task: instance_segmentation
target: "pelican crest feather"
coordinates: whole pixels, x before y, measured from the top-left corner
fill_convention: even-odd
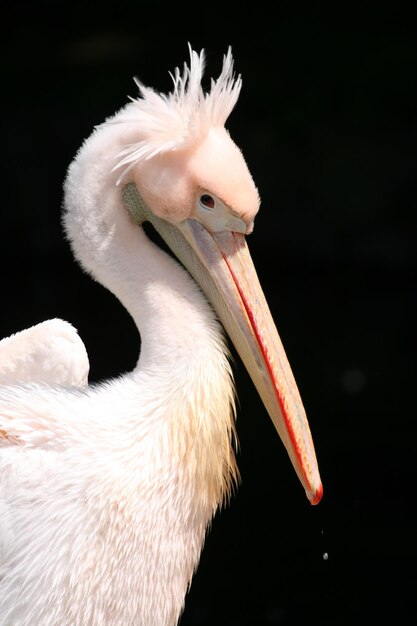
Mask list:
[[[189,67],[185,62],[182,74],[177,66],[171,75],[174,86],[173,91],[167,94],[157,92],[153,89],[144,85],[138,78],[134,79],[139,89],[140,97],[131,99],[131,105],[126,107],[122,116],[117,115],[116,123],[127,123],[131,122],[140,126],[142,136],[139,141],[125,146],[118,156],[119,160],[114,169],[124,168],[118,182],[122,181],[127,173],[141,162],[166,152],[181,150],[199,142],[205,137],[210,129],[224,126],[238,99],[242,83],[241,76],[234,77],[232,52],[230,46],[224,58],[222,70],[217,80],[211,78],[211,90],[205,93],[201,84],[204,71],[205,60],[204,49],[199,54],[189,46],[190,58]]]

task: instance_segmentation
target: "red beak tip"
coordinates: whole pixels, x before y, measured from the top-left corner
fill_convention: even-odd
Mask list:
[[[321,483],[320,483],[317,489],[313,492],[306,492],[309,500],[312,505],[317,505],[321,501],[323,494],[323,487]]]

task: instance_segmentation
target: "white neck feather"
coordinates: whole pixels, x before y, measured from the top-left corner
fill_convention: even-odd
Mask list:
[[[212,360],[223,359],[227,351],[219,324],[212,309],[195,283],[183,268],[148,239],[142,228],[133,223],[122,201],[122,188],[116,185],[117,174],[111,172],[114,162],[129,134],[129,124],[106,124],[99,127],[85,143],[70,168],[65,187],[65,205],[64,224],[75,256],[83,267],[97,280],[117,296],[134,320],[141,334],[141,354],[137,371],[165,371],[173,378],[182,376],[181,364],[191,370],[191,363],[210,366]],[[225,369],[228,378],[230,374],[228,365]],[[189,381],[189,375],[182,380]],[[225,396],[230,400],[230,392]]]
[[[167,563],[158,570],[149,572],[149,580],[138,581],[138,594],[144,594],[143,585],[152,585],[156,577],[172,586],[174,596],[169,611],[170,618],[149,622],[170,625],[176,623],[190,579],[199,559],[206,528],[217,508],[228,494],[238,472],[230,440],[234,437],[234,389],[222,332],[213,312],[195,283],[183,269],[150,241],[140,227],[133,225],[122,203],[122,191],[109,174],[115,156],[120,150],[120,125],[103,125],[84,145],[70,170],[66,185],[66,214],[64,221],[76,256],[88,271],[119,298],[135,320],[141,336],[141,352],[137,367],[131,375],[114,382],[113,395],[120,394],[120,406],[128,408],[122,424],[112,424],[109,429],[125,428],[124,434],[110,435],[111,445],[116,446],[118,435],[122,443],[126,476],[134,474],[133,480],[126,479],[127,484],[132,484],[130,508],[141,533],[159,533],[154,548],[142,558],[149,561],[162,553]],[[157,485],[154,500],[141,501],[142,482]],[[149,611],[162,611],[156,605],[161,601],[166,609],[167,598],[159,597],[155,591]],[[106,388],[102,402],[106,405]],[[178,527],[178,536],[171,526]],[[148,507],[144,518],[143,506]]]

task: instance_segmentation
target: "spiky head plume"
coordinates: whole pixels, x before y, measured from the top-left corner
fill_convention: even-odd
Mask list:
[[[189,45],[190,57],[190,65],[184,64],[183,74],[177,67],[172,75],[174,90],[168,94],[157,93],[151,88],[144,86],[139,80],[134,79],[140,90],[140,97],[134,100],[111,121],[122,123],[135,123],[141,128],[140,141],[125,147],[119,155],[120,160],[114,169],[125,168],[119,180],[123,179],[127,172],[142,161],[163,153],[187,148],[203,139],[211,128],[223,127],[237,101],[241,87],[241,76],[235,78],[233,72],[233,59],[230,46],[223,60],[223,68],[217,80],[212,79],[210,92],[204,93],[201,84],[204,69],[204,49],[198,54]]]

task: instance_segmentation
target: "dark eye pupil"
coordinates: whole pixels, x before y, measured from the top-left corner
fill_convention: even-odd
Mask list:
[[[203,205],[208,208],[214,208],[215,204],[214,198],[208,194],[203,194],[202,196],[201,194],[200,200]]]

